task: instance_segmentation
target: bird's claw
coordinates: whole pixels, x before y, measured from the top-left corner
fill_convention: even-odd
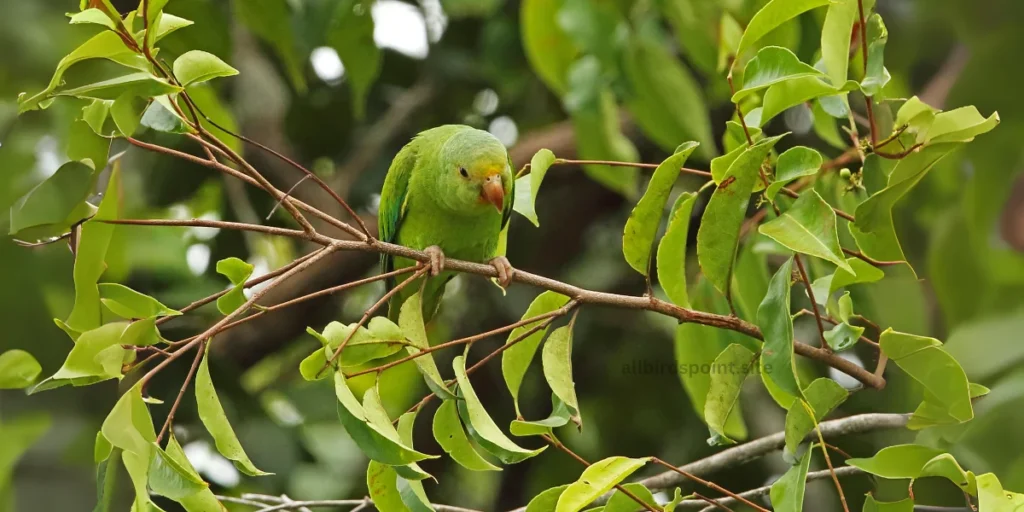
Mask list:
[[[431,276],[437,276],[444,271],[445,261],[445,256],[441,248],[435,245],[426,248],[424,251],[429,257],[429,271]]]
[[[489,264],[495,268],[498,274],[497,279],[498,284],[503,288],[507,288],[511,283],[515,273],[515,268],[510,263],[506,257],[502,256],[498,256],[490,260]]]

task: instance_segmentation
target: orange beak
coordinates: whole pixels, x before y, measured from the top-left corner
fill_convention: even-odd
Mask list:
[[[482,186],[481,199],[493,205],[499,212],[503,211],[504,201],[504,192],[500,174],[494,174],[487,177]]]

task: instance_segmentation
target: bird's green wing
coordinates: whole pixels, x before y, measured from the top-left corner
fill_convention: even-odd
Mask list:
[[[378,228],[380,240],[391,243],[397,243],[398,233],[405,210],[410,179],[418,157],[417,152],[417,145],[415,141],[404,147],[395,157],[389,169],[382,189],[378,211]],[[382,273],[394,270],[394,264],[393,257],[382,253],[381,260]]]

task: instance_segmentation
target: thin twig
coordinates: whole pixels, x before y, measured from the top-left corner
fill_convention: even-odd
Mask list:
[[[591,467],[590,463],[574,452],[552,436],[546,435],[542,435],[543,439],[556,448],[562,451],[581,464],[586,467]],[[652,512],[660,512],[656,504],[649,504],[639,497],[621,485],[616,484],[614,487],[617,491],[622,493],[630,498],[646,510]]]
[[[705,458],[680,466],[679,469],[695,475],[707,475],[746,463],[785,446],[785,432],[779,432],[722,451]],[[909,420],[910,414],[901,414],[868,413],[834,420],[821,422],[818,426],[824,438],[832,438],[886,429],[904,428]],[[653,491],[671,489],[686,480],[675,471],[667,471],[660,474],[643,479],[638,482]]]
[[[172,425],[175,413],[179,406],[188,386],[193,379],[197,371],[199,364],[204,356],[206,343],[204,340],[197,346],[197,354],[187,375],[183,382],[179,392],[174,401],[169,411],[165,421],[156,439],[156,444],[160,444]]]
[[[346,374],[346,378],[351,378],[370,373],[379,373],[398,365],[442,349],[473,343],[489,337],[511,331],[519,327],[539,322],[549,318],[561,316],[561,310],[556,310],[525,319],[485,332],[424,348],[418,348],[416,352],[377,367],[361,370],[350,374]]]
[[[264,288],[254,291],[251,297],[240,307],[226,315],[217,322],[180,349],[173,353],[139,379],[142,387],[156,374],[186,352],[192,347],[213,336],[233,320],[251,307],[262,297],[281,283],[285,282],[289,278],[301,272],[316,262],[337,250],[337,247],[333,245],[317,251],[316,255],[306,260],[301,264],[294,267],[280,276]]]
[[[711,481],[706,480],[662,460],[656,457],[652,457],[652,461],[669,469],[689,479],[702,485],[722,493],[747,505],[761,512],[771,512],[766,509],[747,499]]]
[[[812,286],[807,273],[802,262],[800,255],[795,253],[794,258],[799,272],[812,306],[817,325],[821,343],[821,347],[825,349],[829,347],[825,337],[825,331],[818,305],[813,292]]]
[[[395,286],[381,297],[378,301],[365,311],[363,315],[349,334],[339,345],[317,374],[317,376],[321,375],[339,356],[358,330],[366,323],[376,310],[389,301],[389,299],[420,277],[424,276],[430,269],[428,265],[422,265],[413,274]]]
[[[843,252],[846,254],[857,258],[876,267],[894,266],[897,265],[908,264],[904,261],[883,261],[877,260],[866,255],[859,251],[843,248]]]

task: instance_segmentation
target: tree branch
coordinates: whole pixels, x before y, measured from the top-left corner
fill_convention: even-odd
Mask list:
[[[746,463],[785,446],[785,432],[779,432],[725,450],[705,458],[680,466],[679,469],[696,475],[706,475]],[[853,416],[819,423],[822,437],[831,438],[885,429],[904,428],[909,420],[909,414],[894,414],[872,413]],[[686,479],[675,471],[667,471],[663,473],[638,481],[652,491],[669,489],[678,485]]]

